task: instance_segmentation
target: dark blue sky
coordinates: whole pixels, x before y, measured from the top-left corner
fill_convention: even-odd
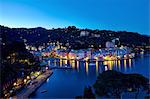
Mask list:
[[[149,16],[149,0],[0,0],[0,24],[12,27],[37,27],[39,26],[47,28],[51,28],[66,27],[70,25],[73,25],[80,28],[101,29],[113,30],[117,31],[122,30],[137,32],[138,32],[142,34],[150,34],[149,29],[149,21],[150,23]]]

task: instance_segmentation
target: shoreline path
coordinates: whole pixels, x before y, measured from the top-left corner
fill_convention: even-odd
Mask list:
[[[17,95],[13,97],[13,99],[17,98],[18,99],[25,99],[29,97],[35,90],[36,92],[36,88],[37,90],[47,79],[49,77],[53,74],[52,70],[47,70],[47,71],[40,75],[35,79],[34,78],[33,82],[37,82],[35,84],[26,86],[25,91],[22,92],[17,94]]]

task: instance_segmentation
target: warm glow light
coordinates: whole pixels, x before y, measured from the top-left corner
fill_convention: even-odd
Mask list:
[[[67,56],[62,57],[65,59],[67,59]]]
[[[118,60],[118,65],[120,71],[120,60]]]
[[[75,68],[75,60],[73,60],[71,61],[72,67],[73,68]]]
[[[15,56],[15,53],[11,54],[14,56]]]
[[[141,53],[140,51],[140,54],[144,54],[143,50]]]
[[[126,67],[127,63],[126,62],[126,58],[124,61],[124,68],[126,72]]]
[[[27,79],[30,79],[29,75],[28,77],[27,75]]]
[[[104,64],[109,66],[107,67],[110,68],[111,68],[110,64],[111,66],[111,62],[109,61],[108,61]]]
[[[89,57],[87,57],[86,56],[85,61],[88,61]]]
[[[98,77],[98,61],[96,61],[96,74]]]
[[[6,58],[9,59],[11,57],[9,56]]]
[[[67,64],[67,60],[63,60],[64,64]]]
[[[17,85],[16,81],[13,85],[16,86]]]
[[[124,58],[127,59],[127,55],[124,55]]]
[[[88,62],[86,62],[85,65],[86,71],[87,76],[88,74]]]
[[[104,61],[103,64],[106,65],[109,63],[106,61]]]
[[[60,59],[60,67],[62,67],[62,61],[64,60]]]
[[[79,73],[79,61],[77,61],[77,69]]]
[[[37,75],[40,75],[40,72],[37,72]]]
[[[108,61],[109,67],[111,71],[113,67],[113,61]]]
[[[33,47],[31,47],[31,50],[35,50],[35,48]]]
[[[129,67],[131,67],[131,59],[129,59]]]
[[[26,81],[28,80],[24,79],[24,83],[28,82]]]
[[[105,55],[104,60],[112,60],[110,56],[106,56]]]
[[[28,62],[27,58],[26,60],[25,58],[24,62]]]
[[[95,57],[96,60],[98,60],[98,57]]]
[[[119,56],[118,56],[117,55],[118,59],[122,58]]]

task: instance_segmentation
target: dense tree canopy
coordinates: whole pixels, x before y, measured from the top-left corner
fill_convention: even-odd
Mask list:
[[[127,92],[130,88],[130,91],[134,91],[137,92],[136,97],[135,95],[136,99],[139,93],[139,90],[149,90],[149,85],[148,87],[149,80],[141,75],[137,74],[124,74],[120,72],[114,71],[104,71],[103,73],[98,76],[96,81],[94,85],[94,88],[97,95],[101,96],[112,97],[116,97],[120,98],[122,93],[125,92]]]
[[[15,39],[12,37],[10,38],[9,32],[8,34],[2,33],[1,37],[2,41],[1,46],[1,56],[0,73],[1,83],[2,89],[11,89],[12,85],[13,87],[13,82],[17,80],[18,78],[22,78],[22,79],[28,75],[33,71],[36,71],[40,69],[39,65],[39,61],[37,60],[35,60],[34,56],[26,50],[25,45],[23,41],[24,40]],[[3,96],[3,92],[1,92],[1,96]]]

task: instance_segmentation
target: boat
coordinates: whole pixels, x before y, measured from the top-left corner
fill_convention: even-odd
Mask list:
[[[97,65],[95,63],[89,63],[89,66]]]
[[[47,92],[47,90],[43,90],[43,91],[40,92],[43,93]]]

